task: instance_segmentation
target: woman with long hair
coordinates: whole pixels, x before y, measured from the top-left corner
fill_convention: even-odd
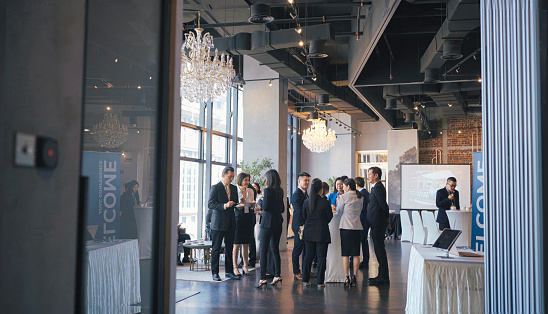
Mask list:
[[[281,274],[281,259],[279,251],[279,243],[281,235],[283,218],[281,214],[285,211],[284,204],[284,192],[281,186],[281,180],[277,170],[271,169],[265,173],[265,183],[266,187],[263,191],[263,202],[262,207],[263,213],[260,226],[261,227],[260,236],[260,257],[261,279],[255,288],[263,288],[267,285],[266,274],[268,259],[267,257],[270,250],[272,252],[274,265],[274,278],[270,285],[276,285],[282,281]]]
[[[317,256],[318,269],[317,278],[318,286],[325,287],[325,280],[326,262],[328,246],[331,241],[330,233],[328,224],[333,217],[332,209],[328,200],[322,197],[323,190],[322,181],[318,179],[313,179],[311,186],[311,191],[309,199],[305,200],[303,207],[302,215],[305,222],[304,226],[303,239],[305,241],[306,253],[303,269],[303,285],[310,286],[310,276],[313,259]]]
[[[233,252],[232,256],[233,260],[233,270],[235,275],[240,275],[238,268],[238,257],[240,244],[242,248],[242,259],[243,265],[242,270],[243,274],[249,276],[251,275],[248,268],[249,245],[252,241],[254,221],[254,213],[253,209],[254,205],[254,193],[252,189],[248,187],[250,180],[250,175],[241,171],[237,177],[238,195],[239,203],[235,208],[235,219],[236,223]]]
[[[360,249],[361,231],[363,227],[360,220],[360,215],[363,204],[363,199],[361,193],[356,190],[356,182],[352,179],[346,179],[343,184],[344,194],[339,196],[337,204],[337,214],[341,215],[340,225],[339,225],[341,240],[341,254],[343,258],[343,266],[346,278],[344,286],[347,287],[351,286],[354,287],[357,283],[356,276],[358,272],[360,260]],[[350,280],[349,267],[349,257],[353,256],[353,276]]]

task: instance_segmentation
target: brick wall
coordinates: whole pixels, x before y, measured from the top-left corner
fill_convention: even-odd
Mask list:
[[[438,123],[437,137],[430,139],[419,138],[419,163],[424,164],[432,164],[432,160],[436,154],[436,150],[441,150],[442,159],[436,163],[449,164],[468,164],[472,165],[473,157],[472,152],[478,151],[482,151],[482,121],[481,116],[475,115],[469,115],[464,117],[458,117],[444,118],[437,121]],[[471,167],[471,179],[473,169]]]

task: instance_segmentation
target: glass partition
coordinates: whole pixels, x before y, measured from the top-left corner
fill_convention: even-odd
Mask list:
[[[160,104],[160,60],[162,25],[162,6],[159,0],[140,1],[136,0],[89,0],[86,30],[86,44],[82,171],[82,176],[87,177],[87,208],[83,214],[85,221],[85,247],[83,251],[83,288],[84,299],[82,313],[154,313],[153,291],[156,282],[153,266],[155,262],[154,221],[160,209],[156,199],[157,158],[159,149],[164,149],[156,140],[162,124],[158,123]],[[181,153],[197,157],[196,131],[190,129],[185,135],[193,140],[186,141]],[[199,107],[186,119],[190,121],[199,115]]]

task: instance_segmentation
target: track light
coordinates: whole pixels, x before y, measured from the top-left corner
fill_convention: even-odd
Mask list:
[[[297,12],[296,11],[292,11],[291,13],[290,11],[290,15],[292,19],[296,19],[298,16]]]
[[[299,34],[303,33],[302,32],[302,28],[298,27],[300,28],[296,28],[295,31]]]
[[[481,84],[482,80],[481,77],[480,79],[479,77],[478,82],[480,82]]]
[[[294,0],[288,0],[289,3],[292,4],[294,3]]]
[[[269,84],[270,88],[272,85],[272,81],[270,79]]]
[[[450,103],[448,103],[448,107],[452,107],[452,104]]]
[[[316,75],[315,74],[312,78],[313,81],[316,81],[317,79]]]
[[[300,47],[304,46],[304,43],[301,39],[299,42],[299,46],[302,46]]]

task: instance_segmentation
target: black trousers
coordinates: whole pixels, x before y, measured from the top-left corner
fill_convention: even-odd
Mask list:
[[[317,272],[317,280],[318,284],[323,284],[325,280],[326,262],[328,247],[329,243],[322,242],[318,242],[306,241],[306,254],[303,265],[303,282],[309,282],[311,273],[312,263],[315,257],[317,257],[318,267]]]
[[[375,254],[379,265],[378,270],[378,278],[389,279],[389,272],[384,240],[385,240],[385,232],[386,228],[371,228],[371,238],[373,242]]]
[[[293,274],[297,274],[301,273],[299,259],[299,257],[302,253],[302,258],[303,264],[304,266],[304,261],[306,253],[305,242],[306,241],[301,240],[299,237],[298,233],[299,229],[292,229],[294,234],[294,245],[292,253]]]
[[[450,229],[450,225],[448,220],[447,222],[443,223],[439,223],[439,230],[442,231],[446,228]]]
[[[225,273],[233,273],[233,267],[232,256],[234,237],[235,232],[234,228],[230,228],[226,231],[211,230],[212,238],[211,266],[212,274],[219,274],[219,259],[223,238],[225,243]]]
[[[366,265],[369,263],[370,256],[368,240],[368,234],[369,228],[368,228],[361,231],[361,241],[363,257],[362,263]]]
[[[260,232],[260,258],[261,280],[266,280],[266,276],[268,263],[268,256],[269,250],[273,256],[274,268],[274,277],[281,277],[281,259],[279,249],[279,243],[281,235],[282,230],[281,226],[277,228],[262,228]]]
[[[191,240],[191,236],[185,233],[180,233],[178,236],[178,242],[185,242],[185,240]],[[184,257],[185,259],[189,259],[190,257],[190,248],[184,248]],[[182,254],[178,254],[178,261],[180,261],[181,260],[180,255]]]

